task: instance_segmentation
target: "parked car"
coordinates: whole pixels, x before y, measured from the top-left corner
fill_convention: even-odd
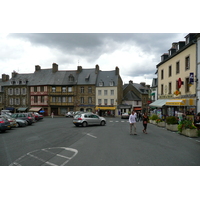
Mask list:
[[[34,113],[35,117],[35,120],[38,121],[42,119],[43,119],[43,115],[42,115],[38,113]]]
[[[129,119],[129,114],[128,113],[124,113],[121,115],[121,119]]]
[[[10,129],[11,125],[10,127],[10,122],[5,118],[6,117],[0,116],[0,130],[1,132],[5,132],[6,130]]]
[[[83,125],[81,126],[85,127],[89,125],[100,125],[104,126],[106,123],[106,119],[103,117],[101,117],[95,114],[91,113],[81,113],[83,114],[79,114],[75,116],[74,115],[73,124],[76,126]]]
[[[12,115],[13,118],[17,118],[25,120],[29,123],[27,124],[30,125],[33,123],[33,116],[29,113],[16,113]]]
[[[16,118],[17,126],[18,127],[26,127],[28,124],[29,123],[25,120],[21,120],[23,119]]]
[[[72,111],[70,111],[66,113],[65,116],[66,117],[74,117],[74,112]]]
[[[10,123],[10,129],[13,128],[17,127],[17,123],[15,118],[11,117],[11,115],[3,114],[2,116],[7,119]]]

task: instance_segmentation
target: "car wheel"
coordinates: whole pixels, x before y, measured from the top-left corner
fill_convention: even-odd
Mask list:
[[[18,128],[20,126],[19,123],[16,123],[16,128]]]
[[[87,125],[87,122],[83,122],[82,125],[84,127],[88,126]]]
[[[101,126],[105,126],[105,121],[101,121]]]

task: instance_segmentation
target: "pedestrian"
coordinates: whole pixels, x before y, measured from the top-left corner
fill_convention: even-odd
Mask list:
[[[130,116],[129,116],[130,130],[130,135],[133,135],[132,133],[132,129],[134,126],[134,135],[136,135],[137,135],[136,130],[136,118],[137,116],[135,112],[133,110]]]
[[[54,116],[54,112],[52,112],[51,115],[52,119]]]
[[[146,113],[144,113],[143,118],[143,127],[144,125],[143,133],[146,133],[147,135],[146,129],[147,131],[147,124],[149,120],[149,119]]]

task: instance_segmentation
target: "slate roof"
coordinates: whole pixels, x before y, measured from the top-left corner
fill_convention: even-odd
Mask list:
[[[104,84],[102,85],[105,86],[110,86],[110,82],[113,81],[114,81],[114,85],[112,86],[117,86],[118,82],[118,77],[119,79],[118,74],[117,76],[115,70],[111,70],[113,71],[99,71],[98,78],[97,77],[97,82],[96,86],[99,86],[99,84],[102,80]]]
[[[79,72],[78,77],[77,84],[80,85],[95,85],[96,83],[97,74],[95,73],[96,69],[94,68],[90,69],[82,69],[80,73]]]
[[[138,97],[133,91],[129,91],[124,97],[124,100],[129,101],[139,101],[142,99]]]

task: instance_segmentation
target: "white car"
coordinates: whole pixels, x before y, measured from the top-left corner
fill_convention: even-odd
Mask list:
[[[79,114],[75,116],[74,115],[73,124],[76,126],[82,125],[81,126],[85,127],[89,125],[98,125],[105,126],[106,122],[106,119],[103,117],[101,117],[95,114],[91,113],[81,113],[83,114]]]
[[[74,117],[74,112],[72,111],[68,112],[65,114],[65,117]]]

